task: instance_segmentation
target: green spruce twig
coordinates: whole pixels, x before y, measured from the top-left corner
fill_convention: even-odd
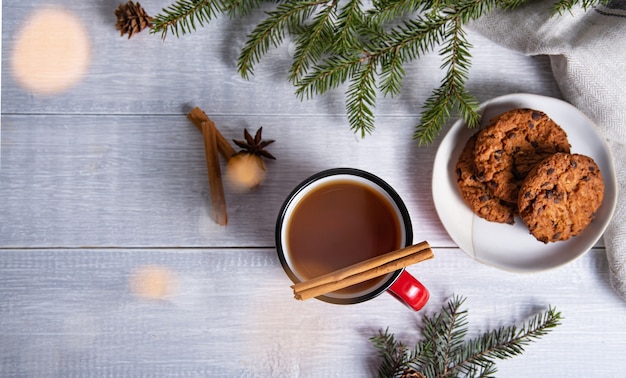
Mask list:
[[[443,78],[423,105],[420,120],[415,129],[414,136],[420,144],[431,144],[451,117],[458,114],[471,128],[479,123],[478,101],[466,88],[471,65],[471,44],[464,30],[466,24],[497,8],[511,9],[523,6],[529,0],[374,0],[370,2],[359,0],[176,0],[154,17],[150,32],[160,33],[163,39],[170,33],[178,37],[191,32],[222,15],[229,17],[242,17],[257,9],[266,9],[266,17],[253,28],[241,50],[237,63],[237,70],[245,79],[254,74],[254,68],[268,51],[281,45],[289,35],[295,46],[295,52],[287,77],[296,87],[295,93],[301,99],[315,97],[346,84],[346,111],[351,130],[364,136],[372,132],[375,126],[375,110],[377,95],[393,97],[401,92],[406,65],[428,52],[437,51],[442,59]],[[606,4],[611,0],[559,0],[545,7],[560,15],[578,5],[586,10],[598,4]]]
[[[165,39],[169,32],[178,37],[196,30],[197,26],[201,27],[209,23],[210,20],[215,18],[226,9],[225,4],[220,0],[177,0],[176,2],[165,8],[153,18],[153,24],[151,28],[151,33],[161,33],[161,38]]]
[[[529,343],[537,340],[546,335],[562,321],[561,314],[552,307],[528,320],[522,327],[513,326],[503,327],[487,332],[476,338],[466,340],[468,328],[467,310],[460,310],[466,299],[455,295],[442,308],[440,312],[423,318],[423,324],[420,328],[421,338],[412,349],[405,344],[396,340],[388,329],[371,338],[373,345],[377,350],[381,359],[378,371],[379,377],[396,377],[405,375],[408,371],[419,372],[426,377],[475,377],[492,376],[497,371],[495,359],[506,359],[522,354]]]
[[[553,7],[553,11],[560,15],[566,12],[570,12],[575,6],[580,5],[585,11],[600,4],[604,5],[608,5],[612,0],[559,0]]]

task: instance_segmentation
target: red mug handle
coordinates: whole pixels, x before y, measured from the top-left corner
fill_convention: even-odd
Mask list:
[[[388,292],[410,308],[416,311],[418,311],[423,308],[429,299],[430,295],[426,287],[409,273],[404,269],[402,272],[392,285],[388,288]]]

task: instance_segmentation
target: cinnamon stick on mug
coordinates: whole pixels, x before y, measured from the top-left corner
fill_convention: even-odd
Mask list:
[[[405,267],[434,257],[433,253],[427,241],[423,242],[390,252],[335,271],[310,280],[298,283],[291,286],[294,292],[294,297],[300,300],[304,300],[315,297],[351,286],[386,274]]]

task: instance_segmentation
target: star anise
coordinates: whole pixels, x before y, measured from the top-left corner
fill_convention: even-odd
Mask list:
[[[239,153],[247,153],[272,159],[276,159],[272,154],[265,150],[266,147],[276,141],[274,140],[270,140],[262,141],[262,127],[257,130],[254,139],[251,135],[245,128],[244,131],[244,136],[245,140],[232,140],[236,145],[242,149]]]

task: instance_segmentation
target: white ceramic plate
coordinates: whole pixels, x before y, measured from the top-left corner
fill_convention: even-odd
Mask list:
[[[606,143],[594,124],[582,113],[570,104],[555,98],[529,94],[512,94],[496,98],[481,104],[482,127],[492,118],[508,110],[516,108],[529,108],[543,111],[564,129],[568,136],[572,153],[579,153],[592,157],[601,169],[605,184],[604,200],[594,220],[581,234],[566,241],[545,244],[536,240],[530,233],[520,218],[516,216],[515,225],[500,224],[487,221],[473,214],[462,198],[456,182],[455,165],[466,142],[477,129],[469,129],[461,119],[454,124],[444,138],[437,152],[434,164],[432,190],[436,210],[445,228],[453,240],[463,251],[476,260],[505,270],[519,272],[534,272],[557,267],[578,258],[598,242],[612,217],[617,202],[617,186],[612,156]]]

